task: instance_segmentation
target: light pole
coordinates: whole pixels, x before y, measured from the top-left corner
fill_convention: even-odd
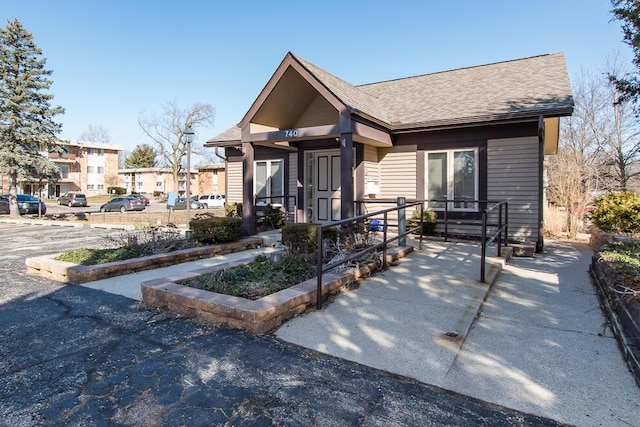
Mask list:
[[[184,132],[185,141],[187,146],[187,163],[186,170],[187,168],[186,191],[186,208],[187,236],[189,236],[190,208],[190,182],[191,178],[190,174],[191,152],[191,144],[193,140],[194,132],[190,124],[188,124]]]

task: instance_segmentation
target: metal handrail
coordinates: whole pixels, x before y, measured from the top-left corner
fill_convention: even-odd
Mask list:
[[[447,242],[449,233],[448,228],[451,221],[449,217],[450,210],[449,206],[454,203],[463,202],[471,204],[475,204],[479,207],[484,205],[484,208],[479,210],[481,217],[481,223],[474,222],[462,223],[468,225],[481,226],[481,256],[480,281],[485,283],[485,275],[486,253],[487,247],[497,239],[497,256],[501,256],[501,248],[508,245],[508,202],[495,200],[472,200],[450,199],[427,199],[423,200],[413,199],[407,199],[407,203],[426,203],[427,205],[435,203],[440,203],[444,204],[443,208],[439,209],[430,208],[437,212],[443,212],[443,219],[434,221],[444,225],[444,241]],[[396,203],[396,200],[390,199],[371,199],[373,200],[359,201],[355,202],[356,206],[372,203],[379,204]],[[498,208],[498,218],[497,223],[488,223],[488,213]],[[496,227],[496,231],[489,236],[487,231],[489,227]],[[422,215],[423,211],[421,209],[421,225],[420,230],[422,230]],[[456,223],[461,223],[461,222],[455,219]]]
[[[321,309],[323,302],[322,288],[323,274],[326,272],[340,265],[382,248],[382,268],[386,270],[387,266],[386,256],[388,243],[398,240],[419,229],[422,230],[423,223],[421,215],[419,226],[409,229],[402,233],[398,233],[396,236],[389,238],[387,234],[388,213],[414,206],[419,206],[421,214],[423,212],[423,203],[419,201],[398,206],[392,208],[382,209],[371,213],[358,215],[350,218],[317,224],[317,257],[316,274],[317,283],[316,308]],[[381,242],[351,254],[347,258],[327,264],[323,264],[323,231],[329,228],[341,226],[345,224],[355,224],[362,223],[370,217],[383,215],[383,238]],[[422,249],[422,234],[420,232],[419,249]]]
[[[502,235],[504,231],[504,241],[505,247],[508,243],[508,201],[501,201],[482,211],[482,239],[481,252],[481,268],[480,281],[485,283],[486,248],[497,239],[497,256],[501,257]],[[497,230],[491,235],[487,237],[487,213],[496,208],[498,208],[498,221]],[[505,219],[503,224],[503,211]]]

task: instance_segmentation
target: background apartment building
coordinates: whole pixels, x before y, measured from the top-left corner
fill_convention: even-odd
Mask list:
[[[105,194],[108,187],[118,185],[118,175],[119,157],[123,147],[116,145],[102,143],[66,140],[58,143],[65,149],[63,154],[42,152],[41,155],[48,158],[56,164],[60,170],[60,179],[56,182],[49,182],[45,181],[41,183],[31,178],[23,178],[19,180],[18,193],[31,194],[37,195],[39,187],[42,198],[55,198],[64,193],[71,192],[80,192],[89,195]]]
[[[162,196],[175,191],[178,195],[183,196],[186,192],[186,173],[183,173],[178,176],[178,182],[174,185],[171,168],[132,168],[130,169],[120,169],[118,173],[120,185],[128,190],[126,192],[135,192],[149,195]],[[225,165],[221,163],[215,164],[200,165],[191,170],[191,180],[190,187],[191,195],[216,194],[224,194],[225,184]]]
[[[177,183],[173,182],[172,170],[169,168],[133,168],[131,169],[122,169],[118,170],[119,181],[121,186],[127,189],[128,193],[135,192],[150,195],[165,195],[171,192],[175,192],[179,195],[184,195],[186,191],[186,173],[179,174]],[[197,194],[198,182],[198,171],[192,168],[191,173],[190,189],[192,194]]]

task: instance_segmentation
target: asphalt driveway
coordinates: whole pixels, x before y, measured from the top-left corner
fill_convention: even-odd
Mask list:
[[[145,426],[168,425],[341,425],[422,425],[491,426],[558,425],[551,421],[520,413],[394,375],[281,342],[272,335],[254,336],[242,332],[214,327],[141,306],[131,299],[78,286],[68,286],[25,274],[24,259],[29,256],[58,252],[70,247],[89,246],[108,230],[77,229],[0,223],[0,306],[0,426],[64,425],[126,425]]]

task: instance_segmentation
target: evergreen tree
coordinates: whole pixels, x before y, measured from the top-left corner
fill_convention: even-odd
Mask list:
[[[618,100],[618,102],[632,101],[637,107],[640,100],[640,0],[612,0],[613,12],[614,17],[622,22],[622,28],[624,36],[624,42],[631,47],[634,55],[633,63],[637,69],[634,73],[628,73],[621,77],[613,74],[609,74],[609,78],[614,84],[621,95]]]
[[[42,52],[33,41],[32,34],[25,30],[19,20],[7,21],[7,26],[0,29],[0,171],[9,176],[10,210],[12,216],[19,216],[16,200],[18,178],[32,176],[36,168],[50,170],[51,164],[40,155],[39,151],[54,152],[62,152],[61,147],[57,144],[56,135],[61,129],[61,125],[53,121],[54,116],[65,113],[63,108],[50,106],[54,95],[43,92],[49,89],[53,82],[47,78],[53,72],[45,69],[46,59],[42,57]]]
[[[147,144],[138,145],[125,160],[124,163],[125,168],[150,168],[155,167],[157,163],[156,160],[157,154],[153,147]]]

